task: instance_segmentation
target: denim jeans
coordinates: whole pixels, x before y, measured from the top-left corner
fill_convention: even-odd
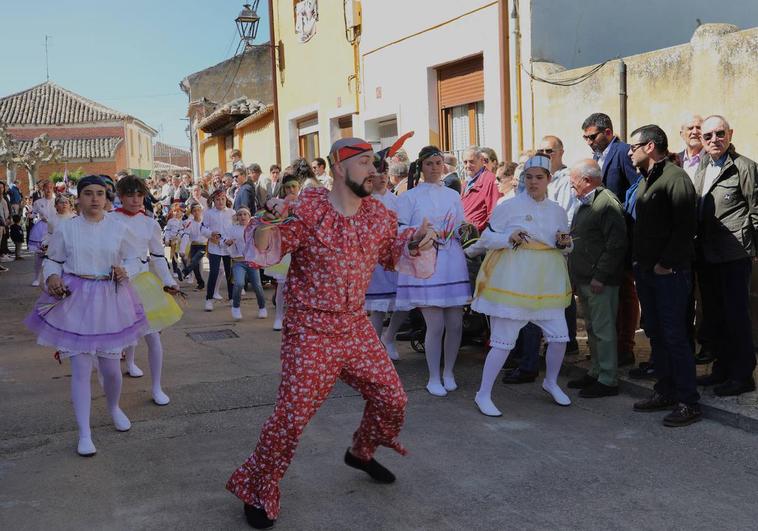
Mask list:
[[[232,269],[233,273],[233,282],[234,284],[232,301],[232,307],[239,308],[240,304],[241,293],[247,281],[251,283],[254,289],[259,309],[265,308],[265,299],[261,281],[259,269],[252,268],[243,262],[235,262]]]
[[[694,359],[690,344],[689,327],[689,311],[692,286],[692,272],[688,270],[675,270],[672,274],[662,275],[655,274],[651,269],[644,270],[635,264],[634,270],[636,281],[637,293],[645,316],[644,323],[645,331],[650,340],[656,379],[655,391],[667,398],[690,405],[698,402],[699,396],[696,386],[696,371]]]
[[[205,256],[206,245],[198,245],[192,244],[190,247],[190,262],[183,270],[183,274],[186,276],[191,270],[194,274],[198,288],[202,289],[205,285],[202,277],[202,273],[200,265],[203,257]]]
[[[209,267],[209,273],[208,282],[206,286],[206,300],[211,300],[213,298],[219,273],[219,271],[222,260],[227,284],[228,298],[232,300],[233,294],[232,286],[231,263],[231,257],[227,255],[225,256],[208,253]]]

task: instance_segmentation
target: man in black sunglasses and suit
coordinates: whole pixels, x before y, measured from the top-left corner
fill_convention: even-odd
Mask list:
[[[694,177],[694,185],[699,197],[697,247],[698,276],[703,303],[704,320],[713,338],[716,357],[711,374],[697,379],[700,385],[713,385],[716,396],[734,396],[755,390],[754,373],[756,361],[753,345],[749,292],[753,258],[758,254],[758,167],[755,162],[736,152],[731,142],[733,132],[724,116],[712,115],[703,121],[702,134],[705,154]]]

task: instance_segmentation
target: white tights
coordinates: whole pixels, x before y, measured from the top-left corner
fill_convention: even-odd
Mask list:
[[[284,294],[285,284],[286,280],[277,280],[277,285],[275,297],[275,318],[276,322],[281,323],[283,319],[285,310]]]
[[[44,255],[39,253],[34,253],[34,279],[41,282],[42,278],[41,273],[42,275],[42,267]]]
[[[78,354],[71,357],[71,393],[75,416],[79,431],[79,438],[91,438],[90,418],[91,400],[91,378],[93,362],[93,357],[89,354]],[[119,401],[122,384],[122,377],[119,360],[99,357],[97,359],[99,372],[102,377],[102,383],[105,394],[109,412],[114,419],[123,414],[119,407]]]
[[[169,399],[162,390],[161,383],[163,351],[159,332],[153,332],[144,336],[148,349],[148,361],[150,366],[152,385],[152,394],[155,401],[159,403]],[[125,350],[127,367],[129,369],[136,367],[135,362],[135,346],[131,346]],[[137,367],[137,371],[141,372]]]
[[[387,330],[382,334],[383,324],[385,318],[386,312],[376,311],[372,311],[369,318],[372,325],[385,347],[391,359],[400,359],[396,349],[395,340],[395,336],[408,315],[408,311],[393,311]]]
[[[501,348],[492,347],[489,352],[486,358],[483,370],[480,388],[477,394],[478,398],[487,401],[491,401],[491,391],[499,373],[507,360],[510,350],[506,350]],[[565,353],[566,343],[558,343],[552,342],[548,344],[546,355],[546,362],[545,385],[551,388],[558,388],[557,379]]]
[[[450,391],[456,388],[453,370],[460,346],[462,334],[462,322],[463,314],[461,305],[447,308],[435,307],[425,307],[421,309],[426,325],[425,350],[429,373],[429,383],[428,388],[433,386],[440,387],[440,363],[442,355],[443,339],[444,334],[444,366],[442,378],[445,390]]]

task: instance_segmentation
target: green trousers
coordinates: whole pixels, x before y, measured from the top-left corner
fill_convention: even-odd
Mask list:
[[[602,293],[596,294],[591,291],[590,284],[577,286],[578,297],[583,309],[589,344],[592,365],[588,374],[604,385],[617,386],[618,353],[617,348],[616,318],[619,302],[619,286],[605,286]]]

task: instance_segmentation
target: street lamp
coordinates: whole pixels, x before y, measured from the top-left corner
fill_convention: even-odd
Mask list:
[[[260,0],[254,0],[252,4],[244,4],[243,9],[235,20],[236,25],[241,39],[240,47],[244,41],[244,51],[252,47],[252,42],[256,37],[260,18],[257,14],[257,8]]]

